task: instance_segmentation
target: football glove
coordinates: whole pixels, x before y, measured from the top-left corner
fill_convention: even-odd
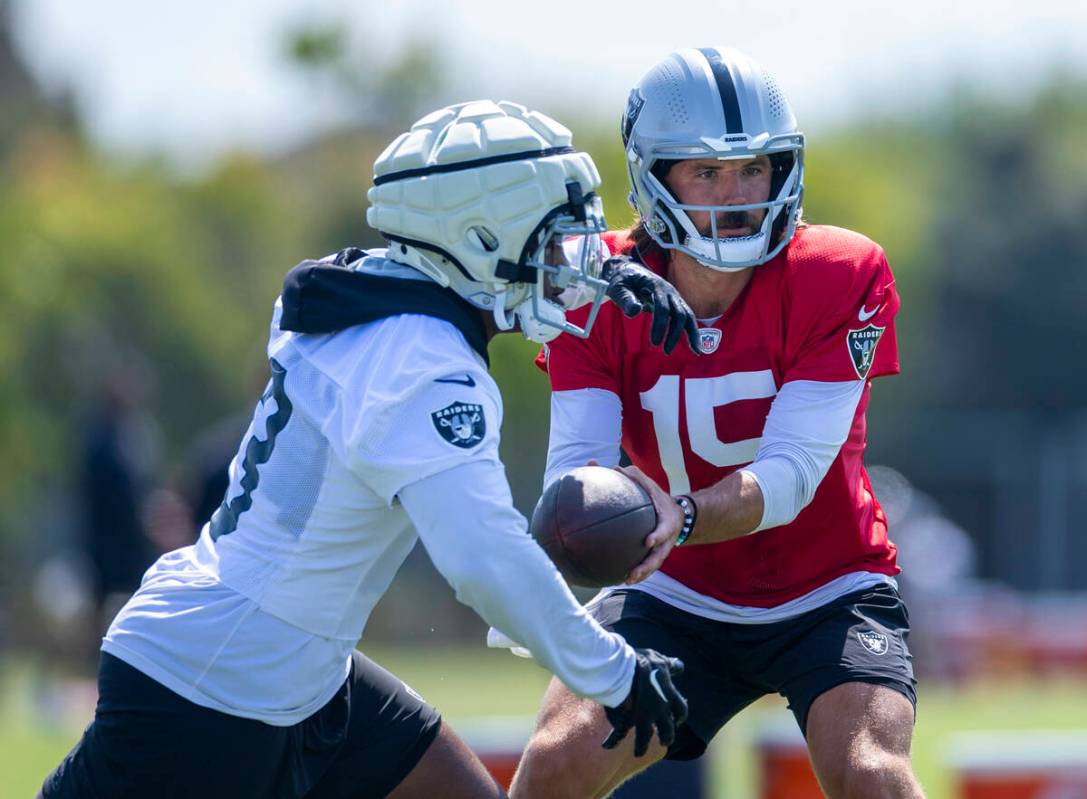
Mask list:
[[[625,256],[614,256],[603,263],[602,276],[608,283],[606,294],[622,311],[627,317],[633,317],[643,312],[650,312],[652,316],[650,341],[655,346],[663,344],[664,354],[671,354],[682,337],[686,337],[693,353],[700,354],[699,335],[695,314],[676,289],[668,282],[640,264]]]
[[[604,707],[605,714],[613,729],[602,744],[605,749],[613,749],[623,740],[632,727],[635,731],[634,754],[638,758],[646,754],[655,726],[660,743],[666,747],[673,743],[676,730],[687,718],[687,702],[672,683],[672,676],[683,672],[682,660],[665,656],[651,649],[635,649],[637,659],[630,695],[616,708]]]

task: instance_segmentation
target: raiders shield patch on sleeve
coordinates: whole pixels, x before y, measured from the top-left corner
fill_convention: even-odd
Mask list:
[[[479,404],[455,402],[431,414],[433,425],[441,437],[448,443],[461,448],[468,449],[480,443],[484,438],[486,431],[486,425],[483,407]]]
[[[869,325],[861,329],[849,330],[847,334],[847,347],[856,372],[861,379],[866,378],[874,361],[876,346],[885,329],[874,325]]]

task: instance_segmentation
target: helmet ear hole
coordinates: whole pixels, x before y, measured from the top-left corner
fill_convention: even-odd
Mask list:
[[[771,187],[770,194],[771,198],[777,197],[781,189],[791,172],[796,159],[792,152],[782,152],[778,153],[774,153],[769,156],[771,164]]]
[[[666,159],[661,158],[654,162],[651,168],[652,173],[663,185],[667,186],[666,178],[672,167],[678,163],[678,160]]]
[[[471,245],[486,253],[494,253],[499,249],[500,243],[498,238],[491,230],[484,226],[480,225],[476,225],[469,228],[466,234],[466,238]]]

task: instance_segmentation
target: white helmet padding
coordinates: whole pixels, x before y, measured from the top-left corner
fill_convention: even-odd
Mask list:
[[[376,162],[367,221],[390,242],[389,257],[415,267],[481,309],[492,311],[498,328],[509,329],[519,320],[523,334],[536,341],[549,341],[564,331],[586,337],[604,296],[605,284],[599,277],[604,255],[600,235],[607,230],[600,201],[594,193],[601,179],[589,155],[573,150],[570,131],[548,117],[512,103],[480,101],[446,107],[421,119],[389,146]],[[578,286],[592,294],[594,306],[583,328],[567,322],[564,307],[553,300],[569,286]],[[584,236],[586,241],[575,264],[561,257],[563,237]]]

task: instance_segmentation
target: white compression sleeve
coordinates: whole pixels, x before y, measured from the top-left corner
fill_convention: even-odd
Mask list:
[[[583,466],[592,458],[603,466],[610,467],[619,465],[622,411],[620,398],[611,391],[595,388],[552,392],[549,442],[544,481],[545,487],[572,469]]]
[[[609,706],[619,705],[629,693],[635,666],[635,654],[622,638],[601,628],[578,603],[542,549],[529,537],[525,520],[514,507],[501,463],[477,461],[444,471],[404,487],[398,495],[436,567],[454,589],[458,600],[473,608],[485,621],[531,650],[535,659],[561,679],[573,692]]]
[[[773,401],[755,460],[742,470],[753,476],[763,494],[764,514],[756,531],[790,523],[809,504],[849,433],[865,384],[862,380],[837,382],[799,381],[786,382]]]

